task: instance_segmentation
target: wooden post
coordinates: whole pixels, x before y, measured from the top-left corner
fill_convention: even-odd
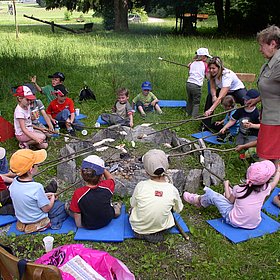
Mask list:
[[[52,33],[56,32],[54,30],[54,21],[51,21],[51,27]]]
[[[13,0],[13,4],[14,16],[15,21],[16,35],[17,40],[19,37],[19,32],[17,22],[16,11],[16,7],[15,0]]]

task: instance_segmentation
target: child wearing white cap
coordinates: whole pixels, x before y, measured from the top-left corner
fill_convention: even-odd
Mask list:
[[[179,212],[184,208],[178,191],[176,187],[170,183],[167,182],[165,174],[169,166],[166,154],[160,150],[154,149],[147,152],[142,158],[145,170],[151,178],[147,180],[139,182],[135,188],[132,196],[130,202],[132,208],[129,220],[136,238],[143,239],[153,243],[159,242],[163,241],[164,237],[163,235],[164,231],[174,226],[174,219],[172,213],[173,210]]]
[[[207,48],[199,48],[196,52],[196,54],[192,62],[188,64],[189,70],[189,76],[186,83],[187,99],[186,115],[188,116],[197,117],[199,113],[199,109],[201,97],[203,82],[208,73],[208,68],[207,59],[211,57]]]
[[[107,169],[105,169],[105,163],[101,158],[95,155],[90,155],[83,160],[81,168],[81,175],[86,183],[86,185],[76,190],[75,191],[70,204],[70,208],[66,203],[66,210],[70,216],[74,217],[75,221],[77,227],[83,227],[89,229],[96,229],[101,228],[110,223],[112,219],[117,217],[120,215],[121,203],[116,203],[112,204],[112,198],[115,186],[115,183],[113,177]],[[103,178],[104,175],[105,181]]]
[[[246,179],[246,183],[242,185],[237,185],[232,188],[229,185],[229,181],[224,181],[224,186],[225,194],[223,195],[218,193],[207,187],[204,188],[205,194],[201,195],[185,192],[183,196],[185,201],[198,207],[202,206],[205,208],[211,205],[215,205],[227,224],[237,227],[248,229],[254,229],[259,225],[262,219],[261,216],[261,209],[265,199],[275,187],[279,181],[280,175],[280,167],[278,164],[277,170],[273,162],[265,159],[264,161],[253,163],[247,170]],[[273,179],[270,181],[273,176]]]

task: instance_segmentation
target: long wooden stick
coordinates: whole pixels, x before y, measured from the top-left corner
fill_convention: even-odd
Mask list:
[[[219,152],[226,152],[233,151],[236,149],[234,148],[224,149],[210,148],[206,147],[208,148],[195,149],[184,153],[175,154],[171,154],[167,156],[170,157],[178,157],[187,155],[191,154],[195,152],[199,152],[207,150]]]
[[[169,129],[177,127],[192,121],[198,121],[203,120],[217,116],[223,115],[234,110],[235,110],[247,107],[245,105],[237,108],[235,108],[215,114],[209,116],[205,116],[201,117],[193,118],[176,122],[176,121],[173,123],[177,123],[176,124],[162,129],[160,130],[155,131],[147,134],[146,136],[149,136],[166,130]],[[172,122],[168,122],[168,123],[172,123]],[[157,123],[155,124],[159,124],[161,123]]]
[[[175,225],[179,231],[180,233],[187,242],[189,239],[188,235],[187,235],[183,229],[177,221],[175,217],[174,218],[174,214],[173,216]]]
[[[81,179],[77,181],[73,184],[67,187],[59,192],[55,194],[55,196],[59,196],[60,195],[66,191],[74,187],[75,186],[76,186],[84,180]]]

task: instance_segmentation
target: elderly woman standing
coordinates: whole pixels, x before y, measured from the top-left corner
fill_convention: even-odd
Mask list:
[[[257,153],[260,158],[273,160],[275,161],[280,159],[280,147],[279,143],[280,135],[280,109],[279,111],[280,103],[280,28],[274,25],[273,25],[257,33],[257,40],[260,46],[260,51],[267,60],[269,61],[263,65],[260,71],[258,82],[258,86],[260,93],[260,97],[249,101],[252,104],[257,104],[260,100],[262,104],[261,123],[257,143]]]
[[[228,69],[223,66],[223,62],[220,58],[216,56],[211,58],[208,63],[208,65],[210,76],[210,93],[207,97],[205,107],[205,111],[204,116],[210,116],[221,102],[224,97],[229,94],[233,96],[236,102],[242,105],[244,104],[244,99],[243,99],[247,92],[243,83],[242,82],[233,71]],[[211,127],[211,118],[209,118],[205,120],[204,119],[203,123],[207,128]]]

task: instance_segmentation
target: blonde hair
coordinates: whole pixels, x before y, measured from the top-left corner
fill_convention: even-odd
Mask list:
[[[225,108],[226,107],[234,108],[235,104],[235,100],[233,96],[232,95],[229,95],[225,96],[222,100],[222,104]]]
[[[257,37],[256,37],[258,42],[260,43],[264,43],[269,45],[273,40],[276,42],[277,48],[278,50],[280,47],[280,29],[279,27],[275,25],[272,25],[257,33]]]
[[[120,96],[125,95],[127,98],[129,96],[129,92],[128,89],[124,88],[121,88],[117,90],[117,96]]]

